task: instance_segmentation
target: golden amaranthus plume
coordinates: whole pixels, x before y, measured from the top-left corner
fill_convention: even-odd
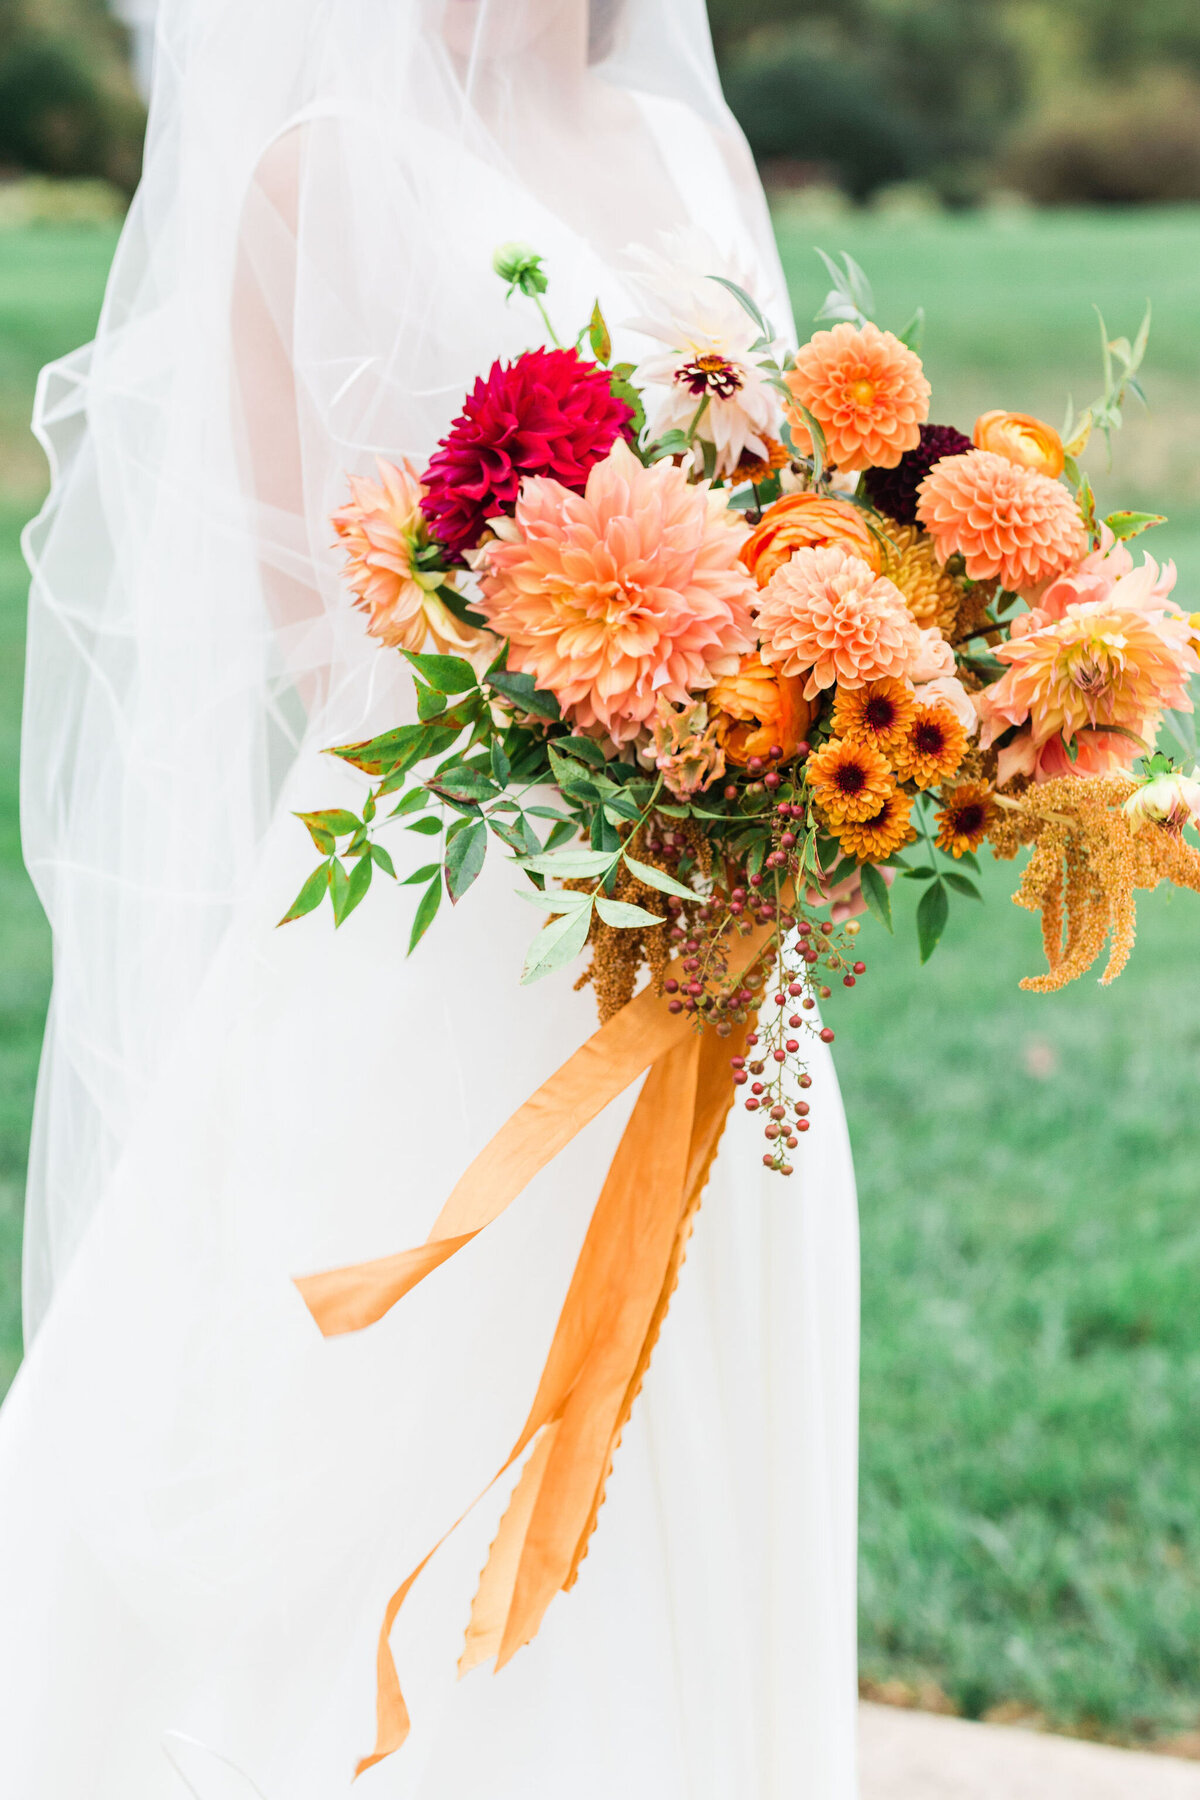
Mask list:
[[[641,966],[648,966],[652,983],[659,993],[674,949],[664,926],[611,928],[594,912],[587,942],[592,952],[591,961],[574,985],[578,989],[590,984],[595,991],[601,1024],[605,1023],[633,998]],[[618,870],[611,898],[639,906],[663,919],[667,912],[664,894],[640,882],[622,862]],[[708,875],[712,866],[711,846],[694,821],[668,821],[677,846]],[[638,859],[678,877],[678,855],[672,858],[652,839],[647,848],[647,834],[643,827],[635,847]],[[575,891],[590,891],[592,882],[568,880],[562,886]]]
[[[1200,892],[1200,853],[1167,827],[1151,823],[1136,829],[1121,807],[1138,785],[1131,777],[1122,774],[1099,777],[1064,776],[1030,787],[1016,800],[997,795],[1001,810],[988,835],[997,857],[1012,858],[1024,844],[1034,847],[1013,902],[1041,915],[1048,972],[1021,980],[1021,988],[1042,993],[1058,990],[1093,966],[1112,934],[1108,960],[1101,981],[1109,985],[1126,966],[1136,933],[1135,890],[1155,888],[1162,879]]]
[[[884,572],[901,590],[914,617],[922,628],[937,626],[948,638],[954,636],[962,594],[961,586],[938,562],[931,537],[916,526],[888,522]]]

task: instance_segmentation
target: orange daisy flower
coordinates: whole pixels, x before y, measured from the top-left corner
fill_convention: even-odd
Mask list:
[[[842,321],[829,330],[818,331],[799,351],[785,381],[796,402],[806,408],[823,428],[830,459],[843,471],[856,471],[870,467],[893,468],[920,443],[920,426],[927,418],[931,390],[919,358],[896,337],[869,322],[860,327]],[[804,451],[812,445],[801,414],[785,404],[796,445]]]
[[[926,789],[953,775],[959,767],[967,746],[967,733],[960,721],[947,705],[939,701],[931,704],[917,705],[904,742],[895,754],[895,765],[902,779],[914,782],[919,788]]]
[[[908,795],[893,786],[879,810],[868,819],[835,824],[832,828],[843,852],[854,856],[860,861],[884,862],[915,837],[910,821],[912,802]]]
[[[885,677],[853,689],[837,687],[832,722],[835,735],[855,742],[870,744],[887,759],[896,754],[905,742],[916,712],[916,701],[907,683],[897,678]]]
[[[832,821],[840,822],[864,819],[875,813],[895,784],[888,762],[871,744],[833,738],[809,758],[806,765],[807,780],[817,802]]]
[[[985,781],[971,781],[960,784],[947,794],[943,808],[936,814],[938,825],[936,841],[939,848],[958,859],[966,852],[978,850],[997,812],[991,789]]]

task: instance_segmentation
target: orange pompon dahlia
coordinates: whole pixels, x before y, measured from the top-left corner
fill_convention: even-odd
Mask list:
[[[871,744],[833,738],[807,760],[805,767],[806,779],[814,798],[833,823],[861,821],[876,814],[896,785],[887,760]]]
[[[566,715],[582,730],[598,726],[618,745],[631,741],[654,719],[660,695],[681,707],[738,666],[738,658],[754,646],[749,607],[756,588],[738,556],[747,529],[737,513],[727,510],[727,491],[689,483],[683,470],[664,460],[646,468],[621,439],[591,467],[582,496],[545,476],[526,479],[512,519],[492,519],[496,535],[483,554],[480,609],[509,644],[508,669],[533,674],[539,688],[553,692]]]
[[[992,790],[985,781],[967,781],[951,789],[944,798],[943,807],[935,814],[938,825],[936,841],[938,847],[957,859],[966,853],[977,851],[997,813]]]
[[[968,742],[967,732],[951,707],[940,699],[930,704],[918,704],[903,743],[895,754],[895,767],[903,779],[925,789],[951,777],[961,764]]]
[[[799,550],[772,577],[760,596],[757,623],[763,660],[780,668],[785,675],[808,675],[803,694],[809,701],[836,684],[852,688],[883,677],[903,677],[920,649],[920,632],[899,589],[888,579],[877,575],[867,562],[836,545],[825,548]]]
[[[831,727],[837,736],[856,742],[869,744],[890,760],[905,742],[916,711],[916,702],[908,682],[894,677],[886,677],[855,688],[837,687]]]
[[[1063,474],[1065,454],[1061,437],[1051,426],[1029,414],[992,410],[980,416],[974,427],[973,442],[976,447],[1002,456],[1055,480]]]
[[[793,368],[783,378],[797,403],[809,411],[824,431],[829,459],[848,473],[871,467],[892,468],[920,442],[920,426],[927,418],[931,390],[918,357],[890,332],[881,331],[870,322],[858,327],[845,321],[818,333],[798,351]],[[786,408],[797,447],[810,449],[812,441],[798,407]]]
[[[910,823],[912,802],[907,794],[893,786],[879,810],[868,819],[835,824],[832,828],[843,852],[861,861],[883,862],[916,837]]]
[[[379,483],[363,477],[349,476],[351,499],[333,515],[331,521],[347,552],[344,576],[355,597],[355,604],[368,616],[367,632],[387,647],[419,652],[431,633],[441,648],[470,649],[480,644],[481,634],[460,625],[438,598],[435,589],[454,579],[443,572],[424,571],[417,565],[418,554],[430,544],[428,528],[420,506],[425,490],[411,462],[398,466],[378,458]]]
[[[941,562],[958,552],[963,556],[967,575],[974,581],[999,577],[1005,589],[1023,593],[1078,562],[1088,548],[1078,508],[1068,490],[1045,475],[987,450],[977,450],[940,460],[920,485],[917,514],[934,539]]]
[[[752,757],[787,761],[794,757],[805,739],[816,709],[803,697],[803,683],[797,678],[781,675],[765,665],[756,653],[743,657],[735,674],[721,677],[707,693],[709,710],[719,734],[727,763],[743,768]]]
[[[799,549],[837,545],[868,563],[877,575],[882,569],[882,549],[879,539],[868,527],[861,511],[851,503],[814,492],[803,492],[784,496],[766,509],[760,522],[742,547],[741,559],[762,589],[776,572]]]

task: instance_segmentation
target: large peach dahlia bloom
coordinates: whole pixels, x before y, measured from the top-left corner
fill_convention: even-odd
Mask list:
[[[843,321],[831,329],[818,332],[799,351],[785,381],[794,398],[813,415],[824,431],[830,459],[842,470],[850,472],[872,467],[895,468],[903,454],[920,444],[920,426],[927,418],[931,390],[918,357],[890,332],[882,331],[870,322],[858,327]],[[796,444],[805,449],[811,441],[800,411],[788,408],[788,413]]]
[[[547,477],[526,479],[512,520],[492,520],[498,539],[485,548],[480,606],[497,632],[510,641],[508,668],[534,674],[538,687],[553,692],[565,713],[582,729],[599,726],[617,745],[632,740],[655,717],[660,694],[678,706],[738,667],[739,657],[753,647],[749,610],[755,583],[738,559],[747,529],[738,515],[727,510],[726,492],[688,483],[684,472],[665,460],[646,469],[622,441],[590,470],[582,496]]]
[[[978,449],[937,462],[919,488],[918,517],[934,538],[939,559],[944,563],[955,552],[963,555],[967,575],[974,581],[999,577],[1006,590],[1025,592],[1076,563],[1085,554],[1086,542],[1078,507],[1067,489],[1047,476],[993,452]]]
[[[763,661],[778,666],[784,675],[808,675],[803,695],[808,701],[835,684],[853,688],[886,677],[906,677],[921,645],[921,635],[899,589],[860,558],[836,545],[823,548],[798,550],[775,574],[762,592],[757,619]]]

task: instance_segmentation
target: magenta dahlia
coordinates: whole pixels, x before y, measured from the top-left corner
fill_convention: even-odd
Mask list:
[[[524,476],[548,476],[574,492],[583,493],[590,468],[610,451],[619,434],[631,435],[632,408],[612,394],[608,371],[579,357],[573,349],[536,350],[523,354],[510,364],[494,363],[486,378],[479,378],[425,473],[421,509],[450,557],[457,560],[478,543],[490,515],[513,513]]]

